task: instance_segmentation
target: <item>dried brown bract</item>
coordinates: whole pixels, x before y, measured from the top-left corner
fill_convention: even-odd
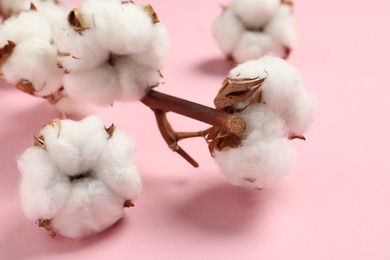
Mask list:
[[[208,144],[209,150],[211,155],[214,156],[214,151],[217,150],[217,151],[221,151],[225,149],[238,147],[241,143],[241,138],[238,136],[225,130],[218,129],[217,127],[211,127],[203,132],[203,135],[205,139]]]
[[[246,109],[250,104],[255,102],[259,102],[261,97],[261,90],[259,90],[266,78],[257,78],[259,77],[251,79],[247,78],[239,79],[232,79],[228,78],[223,81],[222,86],[214,100],[215,108],[230,113],[236,112],[240,112]],[[237,111],[234,107],[235,103],[246,101],[249,100],[248,105]]]
[[[46,149],[46,146],[44,141],[44,137],[42,136],[37,137],[37,136],[34,135],[33,138],[34,139],[33,146],[38,147],[45,149]]]
[[[50,232],[50,236],[53,238],[58,234],[53,230],[51,220],[45,220],[39,219],[41,220],[38,220],[36,224],[40,227],[44,228],[45,229]]]
[[[144,8],[144,9],[151,18],[153,23],[155,24],[160,22],[160,21],[157,14],[154,10],[152,6],[150,5],[146,5]]]
[[[35,95],[35,90],[33,85],[30,81],[26,80],[21,80],[16,84],[16,88],[21,91],[30,95],[36,96]]]
[[[13,41],[8,41],[6,45],[5,45],[1,48],[0,49],[0,68],[3,65],[12,54],[14,49],[15,49],[16,45]]]
[[[73,27],[76,32],[80,33],[85,30],[90,29],[88,25],[83,19],[81,12],[78,8],[74,8],[68,15],[68,20],[69,24]]]
[[[135,206],[131,200],[126,200],[124,203],[124,207],[127,208],[134,207]]]
[[[117,127],[113,124],[111,124],[111,126],[107,128],[105,128],[105,129],[109,136],[109,138],[111,138],[116,128]]]
[[[64,87],[62,87],[58,89],[58,90],[51,94],[43,97],[45,99],[51,104],[53,105],[60,101],[64,96]]]

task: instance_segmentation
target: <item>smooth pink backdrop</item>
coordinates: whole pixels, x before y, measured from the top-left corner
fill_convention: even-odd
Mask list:
[[[343,1],[330,0],[326,1],[295,1],[295,13],[299,30],[299,43],[289,60],[301,71],[307,87],[317,98],[319,104],[314,125],[305,142],[293,141],[299,157],[294,171],[279,185],[259,192],[233,187],[227,183],[210,157],[203,139],[183,142],[183,147],[199,161],[200,169],[194,169],[167,148],[159,134],[151,111],[140,104],[117,104],[113,107],[96,111],[108,125],[113,122],[134,138],[138,144],[137,159],[144,183],[144,189],[134,209],[126,210],[126,217],[112,228],[94,237],[76,241],[58,237],[53,240],[46,233],[24,218],[21,212],[18,197],[18,173],[14,158],[32,143],[32,136],[45,123],[59,114],[45,102],[23,94],[4,84],[0,85],[0,259],[158,259],[254,259],[390,259],[390,193],[389,124],[390,67],[389,2],[385,0],[357,1],[347,0]],[[163,73],[165,83],[158,90],[211,106],[213,98],[229,68],[212,38],[210,25],[221,10],[219,5],[228,4],[227,0],[192,1],[164,0],[138,1],[138,3],[151,3],[169,29],[172,42],[172,51]],[[173,126],[180,130],[199,130],[206,125],[172,115]]]

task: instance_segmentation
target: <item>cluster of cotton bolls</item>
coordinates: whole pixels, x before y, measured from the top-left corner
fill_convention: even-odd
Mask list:
[[[9,83],[16,85],[18,89],[36,96],[44,97],[56,106],[58,110],[68,113],[87,111],[94,106],[110,106],[115,101],[131,101],[141,99],[149,88],[157,86],[161,78],[160,71],[170,48],[169,37],[165,26],[159,20],[151,5],[143,6],[137,5],[130,1],[112,0],[93,0],[85,1],[79,8],[68,10],[52,1],[25,1],[15,2],[15,9],[23,10],[18,14],[6,19],[0,28],[0,40],[1,56],[0,69],[2,78]],[[3,1],[3,6],[11,6],[11,2]]]
[[[66,119],[62,120],[53,120],[41,129],[39,136],[35,137],[34,145],[26,150],[17,161],[21,174],[20,193],[23,211],[27,218],[34,221],[39,225],[51,231],[53,236],[57,233],[65,237],[78,238],[99,232],[116,223],[124,214],[124,207],[130,207],[141,190],[141,181],[134,160],[134,143],[126,134],[113,126],[106,128],[100,119],[94,116],[90,116],[78,122]]]
[[[146,93],[149,88],[157,86],[161,78],[160,70],[168,53],[170,45],[167,31],[164,25],[158,19],[151,6],[140,6],[130,2],[125,2],[118,0],[92,0],[84,2],[79,8],[73,10],[68,17],[68,21],[63,22],[57,29],[54,37],[58,48],[60,66],[65,70],[64,85],[70,96],[80,97],[99,106],[111,105],[115,101],[127,101],[140,100]]]
[[[249,60],[259,58],[267,54],[271,54],[286,58],[295,44],[296,40],[296,31],[295,24],[292,13],[292,3],[285,0],[232,0],[231,4],[225,8],[221,15],[214,21],[213,28],[213,35],[222,51],[230,58],[239,63]]]
[[[313,97],[305,91],[300,74],[297,70],[283,59],[272,56],[266,56],[260,59],[248,61],[237,66],[230,71],[228,78],[233,79],[264,79],[261,86],[257,91],[261,92],[260,101],[248,105],[245,101],[237,102],[234,106],[237,112],[245,107],[244,111],[238,114],[246,120],[247,128],[241,139],[241,144],[236,147],[215,151],[215,159],[222,171],[233,184],[257,188],[262,188],[272,185],[286,175],[294,165],[295,159],[295,153],[288,141],[296,137],[303,138],[303,134],[308,130],[312,122],[316,103]]]

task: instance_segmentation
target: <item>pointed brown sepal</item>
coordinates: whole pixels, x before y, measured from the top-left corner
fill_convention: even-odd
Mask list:
[[[39,219],[36,223],[38,226],[43,228],[47,230],[47,231],[51,231],[52,229],[52,224],[51,222],[53,221],[46,219]]]
[[[51,238],[55,238],[57,234],[53,229],[52,224],[52,220],[44,219],[39,219],[36,223],[38,226],[43,228],[50,232],[50,236]]]
[[[60,57],[66,57],[72,55],[70,53],[66,52],[64,52],[57,50],[57,56]]]
[[[292,7],[293,5],[293,1],[291,0],[281,0],[281,3],[284,4],[288,5]]]
[[[252,177],[246,177],[242,179],[247,182],[252,183],[256,182],[256,178]]]
[[[133,207],[135,206],[131,200],[126,200],[124,203],[124,208],[128,208]]]
[[[83,19],[82,16],[80,9],[76,8],[75,8],[68,14],[68,18],[67,18],[69,23],[74,29],[76,32],[80,33],[85,30],[90,29],[89,27]]]
[[[110,139],[112,137],[114,132],[116,128],[117,127],[113,124],[111,124],[111,126],[107,128],[105,128],[105,129],[108,134]]]
[[[61,87],[56,91],[49,95],[42,97],[45,99],[51,104],[54,105],[64,97],[64,87]]]
[[[282,47],[284,48],[284,54],[282,58],[285,59],[286,59],[290,56],[292,49],[290,47],[286,46]]]
[[[26,80],[21,80],[16,84],[16,88],[21,91],[30,95],[36,96],[35,95],[35,90],[33,85],[30,81]]]
[[[44,138],[45,137],[41,136],[38,137],[34,135],[33,137],[34,143],[33,141],[33,146],[38,147],[45,149],[46,149],[45,142],[44,143]]]
[[[153,8],[150,4],[149,4],[145,6],[144,9],[151,18],[153,23],[155,24],[160,22],[160,21],[157,14],[156,13]]]
[[[32,11],[36,11],[37,9],[34,3],[30,3],[30,10]]]
[[[15,49],[16,45],[14,42],[9,40],[6,45],[5,45],[1,48],[0,49],[0,66],[4,64],[11,55],[12,54],[14,49]]]
[[[300,135],[293,133],[289,133],[288,138],[290,140],[297,139],[304,140],[305,142],[306,138],[302,135]]]
[[[203,132],[203,135],[205,139],[208,144],[209,150],[211,155],[214,156],[214,154],[215,150],[220,151],[227,149],[232,148],[238,147],[241,143],[241,138],[238,136],[225,130],[222,130],[215,127],[211,127]]]

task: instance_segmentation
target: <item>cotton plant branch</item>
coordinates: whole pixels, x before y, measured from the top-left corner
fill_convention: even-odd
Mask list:
[[[144,97],[141,102],[153,110],[162,136],[167,143],[170,149],[178,153],[192,165],[195,167],[199,166],[197,162],[182,149],[177,143],[182,139],[196,137],[206,137],[209,131],[203,131],[187,133],[175,132],[173,129],[166,116],[167,112],[173,112],[211,125],[217,128],[228,132],[234,135],[240,135],[245,131],[246,125],[245,121],[239,115],[234,115],[189,101],[172,96],[161,93],[151,89]]]

